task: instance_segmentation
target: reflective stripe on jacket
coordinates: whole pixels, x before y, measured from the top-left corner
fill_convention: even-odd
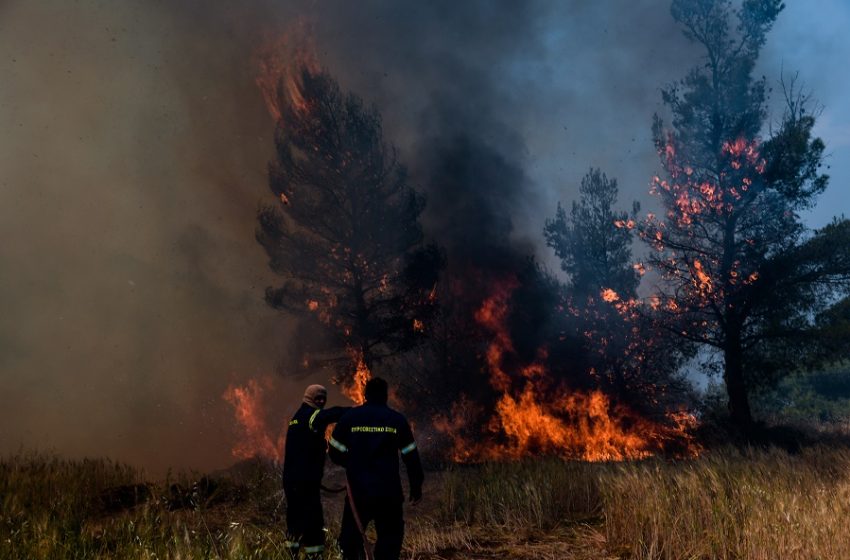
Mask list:
[[[286,438],[283,474],[284,484],[311,483],[320,483],[322,478],[327,448],[325,437],[325,431],[328,425],[337,421],[350,407],[332,407],[325,409],[314,408],[304,403],[290,420]]]

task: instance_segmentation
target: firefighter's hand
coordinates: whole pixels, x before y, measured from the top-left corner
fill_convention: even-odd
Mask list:
[[[422,498],[422,493],[421,489],[412,489],[410,496],[410,504],[415,506],[415,505],[419,504]]]

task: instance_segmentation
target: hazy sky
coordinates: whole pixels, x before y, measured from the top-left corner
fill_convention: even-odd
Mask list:
[[[379,105],[388,133],[417,174],[420,153],[449,132],[468,131],[509,158],[525,177],[509,197],[513,235],[549,259],[539,231],[559,200],[568,204],[588,167],[597,165],[620,181],[624,208],[632,198],[647,201],[648,180],[658,167],[649,132],[652,114],[661,109],[659,88],[683,75],[696,55],[671,20],[667,0],[530,2],[271,1],[217,2],[201,1],[0,0],[0,348],[0,455],[22,447],[52,450],[67,456],[106,455],[159,471],[168,466],[210,468],[227,466],[236,434],[229,406],[220,397],[228,385],[264,375],[277,376],[268,405],[283,418],[297,404],[304,382],[273,373],[286,354],[289,325],[261,301],[264,287],[275,281],[254,238],[255,213],[260,200],[268,200],[265,172],[272,150],[272,126],[254,82],[253,51],[304,15],[314,24],[320,59],[344,86]],[[842,0],[790,1],[767,44],[759,69],[775,84],[781,69],[800,72],[800,79],[824,108],[817,130],[828,145],[831,186],[807,220],[815,228],[850,210],[850,109],[848,105],[850,4]],[[452,201],[429,199],[430,220]]]

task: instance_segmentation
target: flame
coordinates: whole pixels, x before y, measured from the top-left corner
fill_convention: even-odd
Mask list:
[[[703,266],[700,260],[694,258],[693,265],[693,272],[694,282],[697,288],[702,292],[711,293],[713,290],[713,286],[711,278],[705,271]]]
[[[512,293],[520,285],[515,277],[510,278],[497,284],[493,294],[485,300],[481,307],[475,312],[475,320],[494,334],[494,341],[489,345],[486,355],[487,362],[491,376],[490,383],[496,390],[504,392],[508,390],[511,384],[510,376],[502,369],[501,364],[504,354],[514,350],[512,341],[507,331],[503,326],[509,310],[508,302]]]
[[[613,289],[607,288],[600,293],[602,299],[607,302],[612,303],[619,300],[620,296]]]
[[[285,433],[282,428],[275,438],[266,420],[263,398],[264,391],[273,389],[273,383],[270,377],[264,377],[259,380],[255,379],[250,379],[245,386],[229,385],[222,396],[234,409],[235,417],[241,432],[241,437],[232,450],[233,456],[240,459],[246,459],[259,456],[278,462],[282,461],[285,438]]]
[[[622,424],[628,413],[623,409],[613,408],[608,398],[599,390],[586,393],[563,394],[554,402],[549,402],[528,384],[522,394],[517,398],[505,394],[497,406],[501,427],[508,439],[508,443],[494,450],[497,455],[518,458],[530,450],[563,455],[588,461],[600,461],[644,458],[652,454],[649,443],[638,431],[628,429]]]
[[[303,73],[317,74],[320,70],[311,25],[308,21],[301,19],[280,37],[266,42],[255,54],[254,58],[258,71],[255,81],[260,90],[268,110],[275,122],[279,122],[285,112],[283,103],[301,112],[306,112],[309,108],[303,94]]]
[[[493,412],[479,437],[467,438],[460,435],[476,422],[474,410],[465,398],[453,406],[451,420],[441,416],[435,419],[434,426],[453,439],[452,459],[461,462],[518,458],[537,453],[544,453],[588,461],[602,461],[636,459],[649,456],[663,449],[671,441],[682,443],[689,454],[698,454],[699,448],[687,432],[694,427],[696,420],[687,412],[671,413],[666,423],[658,423],[641,417],[622,405],[614,404],[600,389],[588,392],[570,391],[567,387],[554,384],[544,363],[546,352],[539,349],[538,357],[531,363],[509,372],[507,364],[515,362],[515,350],[506,326],[510,297],[519,284],[515,277],[509,277],[495,284],[492,294],[483,303],[475,315],[476,321],[493,335],[486,354],[491,386],[500,394]],[[609,289],[602,292],[603,300],[612,303],[617,301],[616,310],[623,314],[635,312],[636,301],[621,301],[617,293]]]
[[[365,388],[366,384],[372,377],[371,372],[364,360],[362,352],[351,349],[349,349],[349,353],[355,366],[355,372],[351,379],[341,384],[341,392],[348,398],[359,406],[365,402]]]

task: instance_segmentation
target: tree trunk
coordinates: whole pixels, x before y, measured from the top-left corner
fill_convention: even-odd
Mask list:
[[[357,342],[355,347],[360,351],[360,357],[368,370],[374,375],[373,369],[374,363],[374,356],[372,352],[370,342],[371,338],[369,314],[365,297],[365,292],[362,285],[362,281],[358,280],[355,286],[355,299],[356,303],[355,318],[355,337]]]
[[[728,398],[728,407],[733,423],[746,434],[750,433],[753,423],[744,377],[743,362],[743,355],[740,337],[740,333],[736,331],[727,332],[727,338],[724,350],[724,377]]]

